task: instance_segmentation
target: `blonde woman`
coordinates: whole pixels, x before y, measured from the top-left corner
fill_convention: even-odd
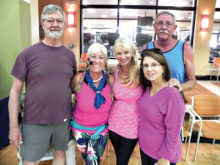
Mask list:
[[[115,82],[113,87],[114,93],[114,102],[110,111],[109,118],[108,123],[109,121],[109,136],[114,148],[116,154],[117,160],[117,165],[127,165],[130,157],[137,142],[138,134],[139,121],[139,117],[137,109],[137,103],[143,92],[142,87],[138,84],[140,83],[139,76],[138,51],[138,50],[134,43],[130,40],[126,38],[120,38],[115,41],[114,50],[116,58],[119,64],[116,70],[115,75]]]

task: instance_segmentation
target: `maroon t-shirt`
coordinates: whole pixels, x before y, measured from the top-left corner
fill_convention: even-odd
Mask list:
[[[41,42],[40,42],[22,51],[17,58],[13,68],[11,74],[20,80],[25,81],[26,87],[25,99],[24,110],[23,123],[30,124],[58,124],[66,121],[70,119],[72,107],[71,106],[71,90],[70,83],[74,73],[76,69],[76,63],[75,56],[73,52],[67,48],[63,46],[59,47],[54,47],[48,46]]]

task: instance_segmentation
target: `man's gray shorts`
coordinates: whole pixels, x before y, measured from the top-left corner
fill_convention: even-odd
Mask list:
[[[61,124],[42,125],[40,124],[22,124],[21,130],[22,134],[23,142],[20,147],[20,154],[23,159],[28,161],[30,162],[34,162],[39,160],[43,157],[47,150],[50,144],[55,150],[59,150],[66,151],[68,147],[69,133],[69,121],[66,122]]]

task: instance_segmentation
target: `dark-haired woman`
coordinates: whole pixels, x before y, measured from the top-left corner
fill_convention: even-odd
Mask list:
[[[162,53],[159,49],[152,49],[150,50],[144,50],[141,54],[141,67],[140,74],[141,82],[145,90],[145,92],[139,101],[138,106],[140,116],[139,139],[139,143],[141,155],[142,165],[167,165],[169,164],[174,165],[181,159],[182,151],[182,145],[180,137],[180,132],[181,130],[185,112],[185,106],[184,101],[181,94],[177,88],[173,87],[169,87],[167,84],[171,77],[169,68],[166,60]]]

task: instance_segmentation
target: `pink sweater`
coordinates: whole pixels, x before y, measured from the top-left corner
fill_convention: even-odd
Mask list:
[[[138,136],[139,119],[139,115],[137,107],[137,103],[143,92],[141,86],[136,87],[135,89],[131,89],[118,82],[118,70],[117,68],[115,76],[114,91],[114,97],[115,99],[111,108],[108,121],[109,123],[109,130],[110,130],[124,137],[131,139],[136,139]]]
[[[140,115],[139,140],[139,145],[142,151],[149,156],[157,160],[158,160],[162,157],[168,160],[172,163],[177,163],[181,159],[182,151],[182,144],[180,136],[180,131],[183,124],[184,117],[185,111],[185,105],[181,95],[177,89],[172,87],[164,87],[158,92],[154,96],[149,96],[149,88],[147,88],[145,94],[141,98],[138,104]]]
[[[105,103],[101,105],[102,106],[98,109],[97,110],[94,106],[94,102],[96,94],[84,81],[81,87],[81,91],[78,93],[76,93],[76,98],[77,104],[76,102],[75,107],[73,113],[73,117],[74,119],[77,123],[87,127],[95,127],[100,126],[107,123],[109,111],[112,103],[112,99],[110,95],[111,91],[109,84],[106,85],[103,89],[101,93],[105,99]],[[81,131],[91,133],[96,131]]]

